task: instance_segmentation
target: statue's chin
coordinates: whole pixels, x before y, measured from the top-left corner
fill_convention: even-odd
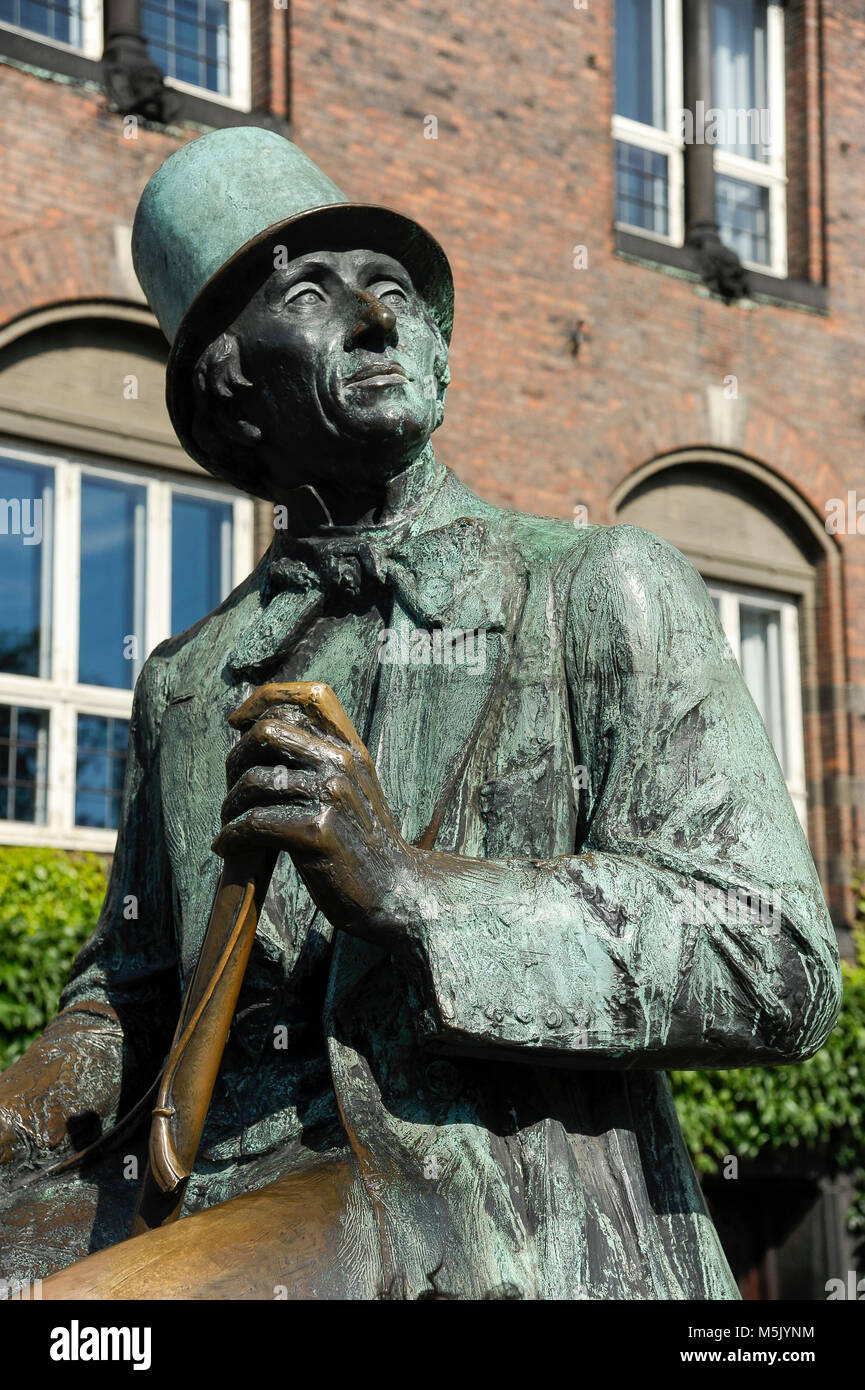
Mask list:
[[[374,413],[358,414],[342,420],[340,432],[347,455],[359,452],[369,461],[369,466],[389,475],[410,463],[424,448],[431,437],[433,422],[425,415],[421,418],[411,411],[382,408]]]

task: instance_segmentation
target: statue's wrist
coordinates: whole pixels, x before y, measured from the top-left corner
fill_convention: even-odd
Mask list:
[[[434,881],[428,870],[429,853],[406,844],[405,850],[388,883],[372,910],[366,914],[366,935],[393,950],[411,950],[423,945],[426,939],[428,924],[437,916],[438,906],[433,887]]]

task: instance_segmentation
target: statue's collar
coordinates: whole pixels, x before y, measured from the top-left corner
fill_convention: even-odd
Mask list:
[[[228,660],[229,669],[265,680],[319,611],[327,592],[335,587],[356,593],[365,573],[384,583],[419,628],[447,627],[465,631],[507,632],[512,626],[525,590],[524,565],[498,512],[473,494],[448,469],[442,469],[436,485],[415,508],[383,527],[334,528],[331,534],[276,539],[260,568],[260,608],[247,624]]]
[[[395,481],[392,497],[393,509],[382,522],[353,525],[335,525],[322,499],[312,485],[298,488],[286,506],[274,508],[275,534],[269,555],[263,597],[266,603],[283,588],[307,589],[316,584],[325,589],[337,587],[354,593],[361,583],[363,571],[383,582],[386,562],[424,524],[426,516],[449,474],[447,468],[430,453]]]
[[[285,504],[274,508],[274,535],[273,558],[295,553],[298,544],[317,546],[337,545],[347,548],[358,542],[387,543],[391,538],[405,534],[430,505],[448,475],[448,469],[429,450],[389,484],[388,511],[383,520],[352,525],[336,525],[324,501],[314,486],[307,484],[296,489]]]

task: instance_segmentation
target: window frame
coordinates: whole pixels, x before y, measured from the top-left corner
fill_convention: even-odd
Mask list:
[[[767,73],[767,96],[769,116],[769,158],[765,161],[754,160],[715,148],[713,152],[715,174],[767,188],[769,192],[769,237],[770,259],[768,264],[742,259],[742,263],[747,269],[779,278],[787,277],[786,158],[786,95],[784,6],[779,0],[768,0],[766,27]]]
[[[667,156],[667,185],[668,233],[663,234],[614,218],[614,228],[629,231],[651,240],[674,246],[683,245],[685,231],[684,208],[684,141],[680,133],[682,111],[684,103],[682,45],[682,0],[664,0],[664,22],[665,130],[613,113],[611,131],[613,140]]]
[[[704,581],[711,597],[718,600],[720,621],[737,664],[741,667],[740,604],[749,602],[779,613],[779,623],[781,680],[784,706],[783,721],[787,767],[786,784],[804,832],[808,833],[807,810],[808,799],[806,777],[799,626],[800,599],[794,595],[716,580],[706,577]]]
[[[253,565],[254,501],[215,480],[199,480],[167,470],[98,458],[73,449],[45,448],[0,434],[0,455],[54,469],[54,522],[52,539],[51,652],[49,677],[0,674],[0,703],[49,711],[46,811],[44,823],[0,819],[0,843],[113,852],[117,831],[74,825],[78,713],[128,720],[132,709],[133,691],[78,682],[78,643],[81,517],[81,479],[86,473],[146,488],[145,590],[145,631],[141,664],[154,647],[170,635],[171,595],[171,497],[175,491],[231,504],[233,525],[229,592],[249,574]]]
[[[68,53],[80,54],[94,61],[99,61],[103,53],[103,7],[102,0],[81,0],[81,44],[72,44],[46,36],[34,30],[0,20],[0,31],[5,31]]]
[[[769,189],[769,235],[770,257],[768,265],[743,259],[741,264],[752,272],[780,280],[788,278],[787,239],[786,102],[785,20],[783,0],[768,0],[766,36],[767,62],[767,92],[770,132],[769,159],[761,162],[713,148],[714,173]],[[664,235],[615,217],[616,194],[614,185],[614,230],[679,249],[685,246],[685,143],[681,132],[684,107],[684,59],[681,0],[664,0],[666,116],[665,131],[619,116],[614,110],[611,121],[611,139],[668,156],[668,185],[667,189],[669,232]]]
[[[204,98],[222,106],[247,112],[251,110],[251,0],[227,0],[229,7],[229,71],[230,91],[228,95],[219,93],[207,87],[190,83],[164,74],[165,85],[180,92]],[[142,34],[145,43],[150,51],[148,38]]]
[[[165,76],[165,85],[178,91],[232,110],[250,112],[252,108],[252,89],[251,0],[228,0],[230,16],[229,68],[230,94],[224,95],[206,87]],[[104,49],[104,0],[82,0],[82,41],[80,45],[70,44],[0,19],[0,32],[5,31],[22,39],[67,53],[79,55],[97,64],[102,60]]]

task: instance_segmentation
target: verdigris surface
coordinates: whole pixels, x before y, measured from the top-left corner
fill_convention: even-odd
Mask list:
[[[18,1277],[49,1273],[127,1237],[136,1193],[121,1164],[143,1141],[128,1134],[81,1167],[16,1187],[22,1169],[71,1151],[70,1131],[108,1129],[157,1076],[204,935],[221,863],[239,839],[280,850],[181,1221],[96,1257],[180,1296],[369,1298],[724,1299],[738,1296],[683,1144],[664,1069],[796,1061],[821,1046],[836,1016],[841,991],[834,934],[782,773],[699,576],[675,548],[637,527],[574,526],[499,509],[478,498],[436,460],[429,439],[442,417],[451,306],[447,262],[425,233],[392,214],[350,206],[287,141],[249,127],[202,137],[163,165],[141,207],[138,252],[143,282],[174,343],[168,397],[181,440],[210,469],[275,502],[276,538],[253,574],[210,617],[155,650],[136,688],[120,837],[104,911],[48,1030],[0,1081],[4,1176],[2,1269]],[[364,745],[359,755],[274,711],[238,743],[227,717],[263,682],[308,680],[331,685]],[[207,221],[208,264],[196,262],[195,217]],[[203,1271],[201,1250],[218,1251],[226,1272]]]

